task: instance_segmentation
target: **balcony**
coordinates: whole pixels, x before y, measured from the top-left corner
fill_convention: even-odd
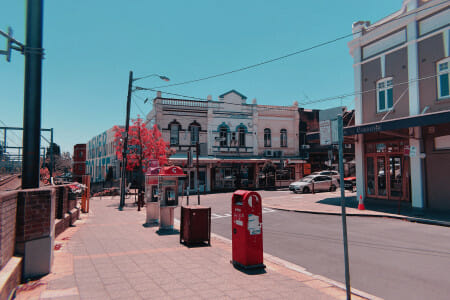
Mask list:
[[[253,147],[248,147],[230,146],[212,146],[212,150],[213,154],[253,154]]]

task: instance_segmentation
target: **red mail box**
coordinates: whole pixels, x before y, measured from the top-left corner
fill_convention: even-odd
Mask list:
[[[264,268],[263,259],[263,243],[262,220],[262,209],[261,196],[255,192],[242,190],[238,190],[234,192],[232,199],[232,263],[237,267],[246,268]]]

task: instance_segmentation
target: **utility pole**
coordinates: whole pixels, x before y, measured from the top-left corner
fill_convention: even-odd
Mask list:
[[[120,197],[119,210],[122,210],[124,205],[125,205],[125,191],[126,177],[127,155],[128,138],[129,122],[130,113],[131,99],[132,88],[133,76],[133,72],[131,71],[130,70],[129,77],[128,91],[127,100],[126,121],[125,124],[125,132],[122,157],[123,155],[122,161],[121,184],[121,192]]]
[[[197,184],[197,191],[198,201],[198,205],[200,205],[200,201],[199,184],[199,154],[200,150],[199,141],[197,141],[196,144],[196,162]]]
[[[50,178],[54,177],[53,176],[54,164],[54,159],[53,142],[53,128],[51,128],[51,132],[50,149],[50,171],[49,169]]]
[[[26,30],[25,63],[24,98],[23,143],[22,188],[39,188],[39,168],[40,146],[41,112],[41,103],[42,63],[43,51],[42,47],[43,25],[43,0],[27,0]]]

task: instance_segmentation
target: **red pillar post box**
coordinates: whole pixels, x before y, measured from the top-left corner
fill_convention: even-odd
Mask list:
[[[234,192],[232,199],[232,263],[237,267],[246,269],[251,268],[264,268],[263,259],[263,243],[262,220],[262,209],[261,196],[255,192],[240,190]]]

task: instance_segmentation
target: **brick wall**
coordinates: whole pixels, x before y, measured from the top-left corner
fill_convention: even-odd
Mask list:
[[[23,247],[25,242],[44,237],[51,236],[53,232],[54,213],[52,205],[52,198],[54,199],[56,193],[54,189],[48,188],[43,189],[32,189],[22,190],[18,192],[17,203],[17,213],[16,236],[16,252],[22,254],[24,250]]]
[[[56,201],[55,202],[56,207],[55,212],[55,218],[60,219],[64,218],[64,214],[68,212],[70,210],[69,207],[68,195],[69,189],[68,185],[62,185],[64,186],[59,186],[54,188],[55,190]]]
[[[15,243],[16,221],[16,215],[17,205],[16,207],[17,192],[4,192],[0,193],[0,271],[12,256],[14,252]]]

